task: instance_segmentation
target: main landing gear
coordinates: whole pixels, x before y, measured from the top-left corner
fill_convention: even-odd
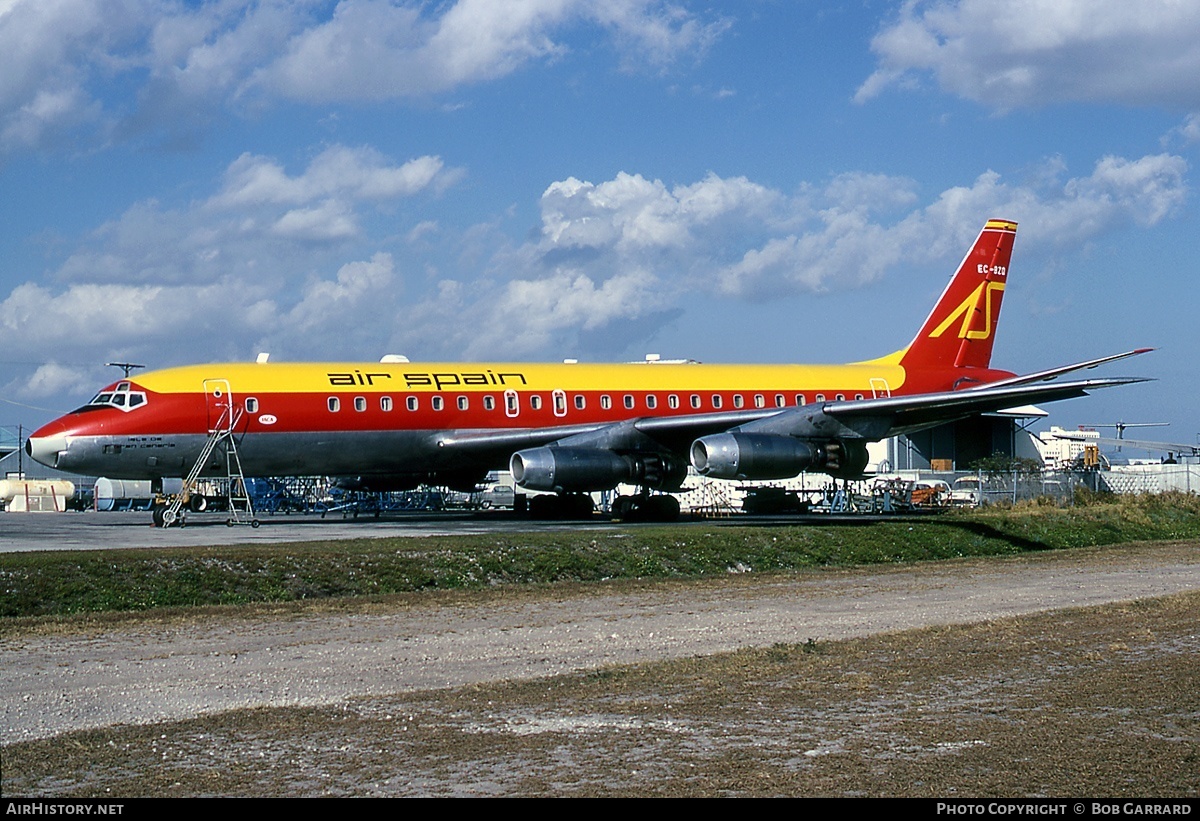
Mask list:
[[[680,505],[676,497],[666,494],[652,495],[645,489],[635,495],[619,496],[612,502],[611,513],[613,519],[632,522],[670,522],[679,519]],[[595,508],[591,495],[586,493],[566,493],[533,496],[529,501],[529,511],[531,518],[539,520],[586,520],[592,518]]]
[[[542,520],[565,520],[590,519],[594,511],[594,504],[590,494],[582,493],[567,493],[563,494],[533,496],[529,501],[529,511],[531,518]]]
[[[668,494],[652,495],[644,489],[635,496],[619,496],[613,501],[611,509],[613,518],[631,522],[672,522],[678,519],[680,512],[680,504],[676,498]]]

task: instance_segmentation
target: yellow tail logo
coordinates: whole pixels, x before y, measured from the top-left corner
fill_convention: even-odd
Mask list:
[[[958,333],[959,339],[986,339],[992,334],[991,320],[992,312],[991,304],[993,291],[1002,293],[1006,285],[1001,282],[990,281],[981,283],[974,291],[929,334],[929,338],[938,338],[957,320],[962,316],[962,323]],[[982,296],[983,300],[984,329],[980,330],[971,330],[972,309],[978,308]]]

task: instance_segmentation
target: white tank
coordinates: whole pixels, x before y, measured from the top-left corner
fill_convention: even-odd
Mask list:
[[[95,481],[95,506],[97,510],[108,511],[133,507],[143,507],[151,502],[155,495],[152,490],[151,480],[124,480],[101,477]],[[182,488],[182,479],[163,479],[163,490],[167,493],[179,493]]]
[[[74,496],[75,490],[74,484],[67,480],[45,480],[8,479],[0,481],[0,499],[6,510],[13,512],[63,512],[66,508],[66,502]]]

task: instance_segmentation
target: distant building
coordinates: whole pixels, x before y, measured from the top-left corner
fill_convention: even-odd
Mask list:
[[[1087,443],[1072,439],[1057,439],[1056,434],[1069,434],[1097,440],[1101,437],[1099,431],[1091,430],[1071,430],[1052,425],[1049,430],[1038,433],[1037,446],[1044,464],[1051,469],[1064,469],[1074,464],[1083,454]]]
[[[1027,425],[1047,415],[1044,411],[1031,407],[1016,409],[1012,414],[989,414],[970,418],[887,440],[887,460],[892,471],[917,470],[962,471],[969,470],[972,463],[997,454],[1012,458],[1042,459],[1035,436],[1026,429]]]

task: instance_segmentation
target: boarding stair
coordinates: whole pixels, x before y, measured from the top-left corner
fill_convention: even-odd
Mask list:
[[[234,432],[242,416],[241,409],[235,410],[231,401],[222,411],[217,421],[208,432],[208,436],[199,456],[184,480],[180,493],[174,495],[161,516],[162,526],[168,527],[178,522],[182,524],[183,507],[197,491],[199,478],[216,449],[220,446],[225,456],[225,488],[229,517],[226,522],[230,526],[239,524],[259,527],[237,448],[237,441]]]

